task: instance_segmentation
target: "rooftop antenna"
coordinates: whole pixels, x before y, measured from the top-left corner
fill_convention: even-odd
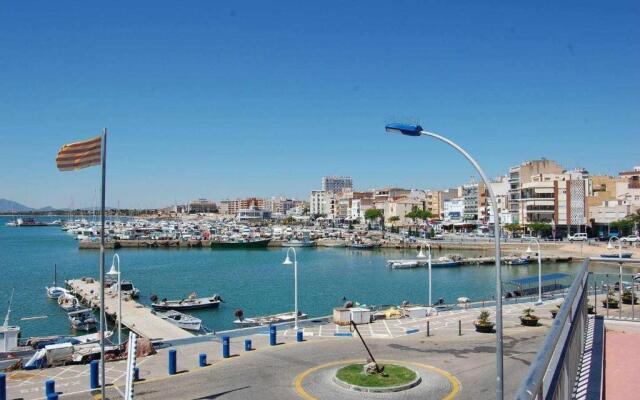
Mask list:
[[[5,317],[3,327],[8,329],[11,310],[12,301],[14,293],[15,288],[12,288],[12,291],[11,296],[9,302],[8,309]]]

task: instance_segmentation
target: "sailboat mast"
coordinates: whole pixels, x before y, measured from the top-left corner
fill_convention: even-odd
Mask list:
[[[14,294],[14,290],[12,287],[12,291],[9,303],[8,308],[4,321],[3,327],[6,328],[9,326],[9,322],[11,310],[12,301]]]
[[[57,264],[54,263],[54,287],[57,287]]]

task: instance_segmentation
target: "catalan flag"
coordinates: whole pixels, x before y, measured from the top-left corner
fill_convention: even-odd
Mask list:
[[[102,136],[98,136],[91,139],[79,142],[63,145],[57,155],[56,160],[57,168],[61,171],[68,171],[80,169],[91,166],[100,165],[101,161],[102,143]]]

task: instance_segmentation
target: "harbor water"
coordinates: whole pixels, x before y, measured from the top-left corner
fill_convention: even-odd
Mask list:
[[[286,249],[231,250],[154,248],[150,249],[118,249],[121,262],[122,278],[132,280],[141,292],[140,303],[150,304],[149,295],[156,294],[159,298],[180,299],[195,291],[201,297],[220,294],[225,301],[219,309],[190,312],[202,320],[207,328],[218,331],[233,328],[234,310],[241,308],[247,317],[291,311],[293,307],[293,265],[283,265]],[[0,217],[0,313],[4,316],[11,289],[15,288],[11,323],[22,326],[23,337],[71,333],[66,315],[56,302],[45,297],[45,286],[52,284],[55,263],[59,287],[67,279],[98,275],[99,251],[78,249],[78,242],[58,227],[40,227],[20,228],[4,226],[10,218]],[[364,304],[399,304],[403,301],[426,304],[428,297],[427,268],[393,270],[386,265],[387,259],[415,258],[416,250],[354,250],[343,248],[298,248],[299,309],[311,316],[330,315],[333,307],[344,304],[343,298]],[[433,301],[443,298],[449,304],[463,296],[475,301],[492,298],[495,290],[495,270],[492,265],[432,269]],[[522,266],[503,266],[503,281],[537,274],[537,263]],[[562,272],[572,274],[579,264],[575,263],[543,263],[543,273]],[[488,255],[479,250],[465,251],[433,252],[434,259],[442,255],[454,253],[469,256]],[[106,271],[110,266],[114,250],[106,250]]]

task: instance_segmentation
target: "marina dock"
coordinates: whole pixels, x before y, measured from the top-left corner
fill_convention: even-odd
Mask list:
[[[495,264],[495,257],[465,257],[455,261],[459,266],[469,265],[480,265]],[[427,259],[396,259],[394,260],[388,260],[387,263],[390,266],[401,264],[406,268],[427,267],[428,263]],[[571,257],[566,257],[550,256],[548,257],[541,257],[541,261],[544,263],[549,263],[570,262],[574,259]],[[519,258],[511,255],[505,257],[501,257],[501,265],[508,266],[510,262],[511,262]],[[531,257],[529,264],[537,264],[537,257]],[[432,259],[433,264],[437,266],[437,259]]]
[[[152,313],[150,309],[131,299],[122,299],[122,324],[130,330],[141,336],[153,341],[180,339],[194,337],[190,333],[164,320]],[[78,298],[85,304],[93,308],[99,307],[99,294],[100,290],[99,281],[84,278],[65,281],[67,285]],[[105,311],[107,315],[115,319],[118,308],[118,295],[105,291]]]

